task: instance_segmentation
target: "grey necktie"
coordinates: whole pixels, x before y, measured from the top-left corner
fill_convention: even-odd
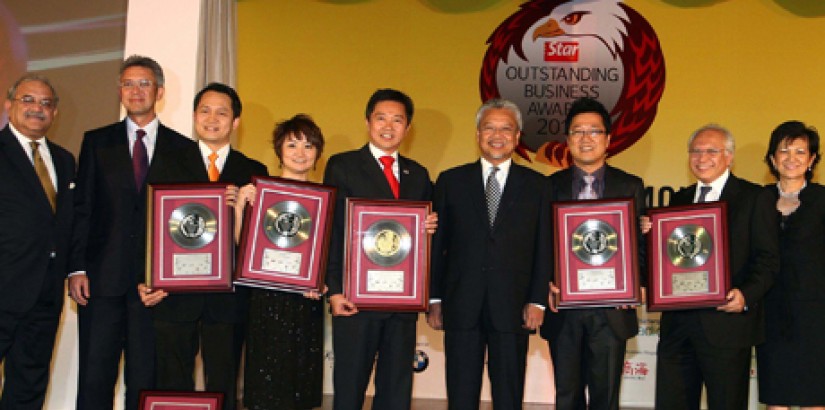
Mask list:
[[[701,186],[700,189],[700,194],[697,203],[703,203],[707,201],[707,196],[708,194],[711,190],[711,186]]]
[[[597,199],[597,195],[594,189],[593,184],[595,180],[595,176],[591,175],[584,175],[583,178],[585,185],[579,194],[577,199]]]
[[[501,196],[501,188],[496,176],[499,169],[498,167],[492,167],[488,176],[485,189],[486,201],[487,201],[488,219],[491,227],[494,225]]]

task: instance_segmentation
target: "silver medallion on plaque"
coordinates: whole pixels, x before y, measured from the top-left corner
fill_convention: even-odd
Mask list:
[[[168,231],[173,241],[180,246],[187,249],[198,249],[203,247],[210,243],[214,240],[217,230],[217,219],[211,210],[201,204],[195,203],[190,203],[179,206],[171,214],[168,223]]]
[[[309,212],[299,203],[295,201],[283,201],[273,205],[267,209],[264,221],[264,230],[267,237],[272,243],[281,248],[289,248],[294,247],[302,243],[309,238],[312,225],[312,221]]]
[[[583,222],[576,228],[572,235],[572,250],[578,259],[587,264],[597,266],[605,263],[617,252],[618,246],[618,235],[614,228],[610,225],[600,220],[591,219]]]
[[[396,265],[405,259],[408,255],[411,249],[412,241],[410,234],[400,223],[392,220],[379,220],[370,225],[363,237],[362,241],[362,245],[367,256],[372,262],[378,265],[386,267]]]
[[[708,260],[712,252],[713,241],[709,233],[702,226],[691,224],[676,227],[670,234],[667,239],[667,254],[672,264],[677,267],[684,268],[692,268],[704,265]]]

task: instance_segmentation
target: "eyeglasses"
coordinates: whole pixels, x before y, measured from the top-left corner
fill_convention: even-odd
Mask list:
[[[568,133],[569,136],[573,138],[581,138],[586,135],[592,138],[596,138],[601,136],[605,134],[605,130],[595,129],[590,129],[588,130],[570,130]]]
[[[483,126],[480,130],[482,134],[489,135],[493,135],[497,133],[508,136],[513,136],[516,132],[515,128],[510,127],[504,127],[498,128],[491,126]]]
[[[52,109],[56,106],[57,102],[51,99],[42,99],[38,100],[34,97],[30,95],[25,95],[21,97],[12,100],[18,101],[22,104],[28,106],[38,105],[44,109]]]
[[[716,156],[723,152],[723,150],[712,148],[708,148],[710,149],[689,149],[688,151],[689,155],[697,157],[699,157],[705,154],[712,157]]]
[[[154,82],[150,80],[143,79],[139,80],[125,80],[120,82],[119,85],[121,88],[125,88],[129,89],[132,88],[137,87],[143,90],[147,89],[153,86]]]

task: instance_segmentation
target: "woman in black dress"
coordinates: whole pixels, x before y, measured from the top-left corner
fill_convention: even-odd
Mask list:
[[[825,226],[825,186],[811,182],[812,172],[819,160],[819,135],[815,130],[798,121],[789,121],[780,125],[772,132],[768,150],[765,159],[773,175],[778,178],[778,183],[770,188],[775,196],[777,212],[776,221],[780,228],[781,270],[765,300],[766,328],[766,341],[757,347],[759,398],[770,410],[787,409],[791,406],[800,406],[804,409],[825,409],[825,297]]]
[[[324,312],[319,293],[311,292],[303,295],[264,289],[251,289],[245,362],[243,403],[247,409],[264,410],[282,409],[287,410],[309,409],[321,406],[323,391],[323,334]],[[280,162],[281,178],[306,181],[323,149],[324,139],[320,129],[309,116],[298,114],[292,118],[277,124],[273,134],[273,147]],[[251,184],[240,189],[236,209],[236,216],[241,217],[245,203],[253,203],[256,192]]]

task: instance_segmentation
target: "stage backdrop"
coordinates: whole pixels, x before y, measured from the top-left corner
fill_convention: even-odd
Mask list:
[[[314,177],[321,180],[326,157],[334,153],[357,148],[365,143],[364,104],[375,88],[392,87],[407,91],[417,103],[412,133],[402,147],[402,152],[420,161],[435,178],[440,171],[478,158],[474,134],[474,114],[480,103],[479,78],[489,36],[506,19],[518,11],[523,0],[281,0],[239,0],[239,91],[246,107],[239,137],[240,149],[276,169],[270,142],[274,123],[300,112],[311,114],[323,129],[328,144]],[[825,54],[811,52],[810,44],[825,33],[825,3],[796,0],[628,0],[623,3],[645,18],[658,36],[668,75],[655,120],[638,142],[611,158],[609,163],[643,177],[650,187],[683,186],[693,182],[686,164],[686,140],[692,131],[710,121],[729,127],[737,138],[734,173],[762,184],[771,181],[762,159],[770,131],[783,120],[799,119],[824,128],[822,96],[825,80],[820,74]],[[624,404],[652,405],[658,316],[642,317],[640,332],[642,336],[629,344],[623,396]],[[422,320],[419,324],[419,348],[428,355],[429,367],[415,378],[416,397],[443,396],[443,348],[440,333],[430,331]],[[552,400],[551,371],[546,344],[535,336],[531,341],[526,400],[544,402]],[[545,164],[519,160],[547,175],[556,169]],[[579,1],[596,7],[613,1]]]

